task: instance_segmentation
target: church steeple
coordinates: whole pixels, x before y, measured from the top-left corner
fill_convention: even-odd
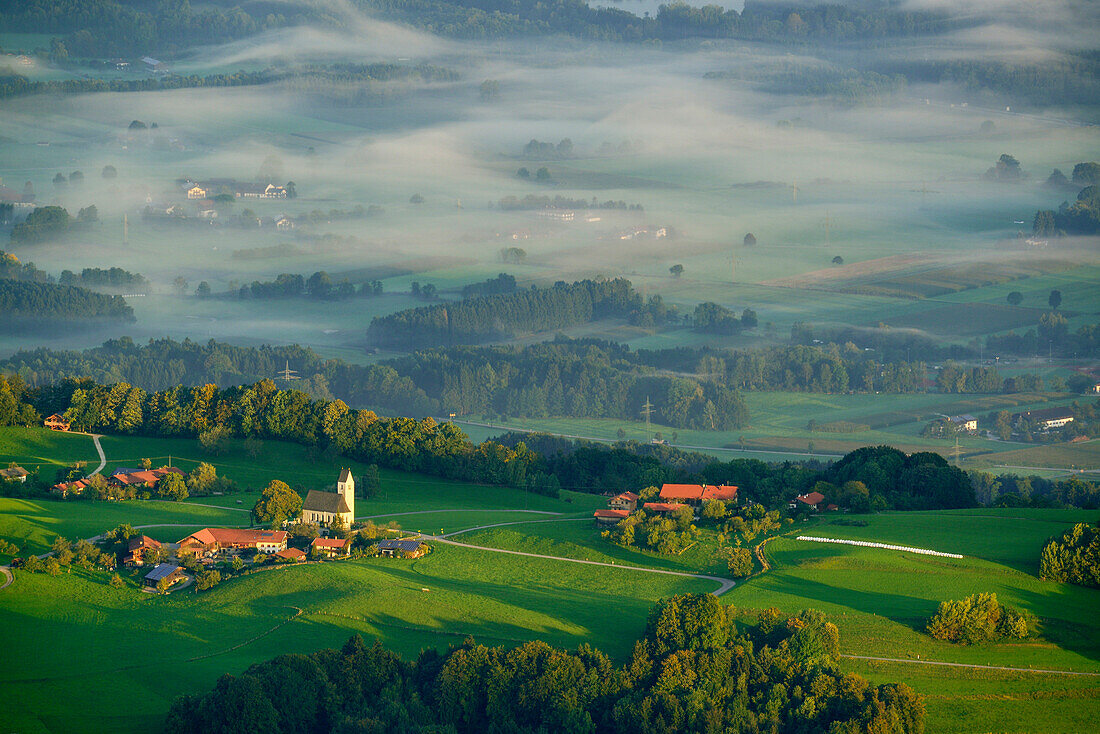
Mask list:
[[[337,484],[337,492],[343,497],[353,520],[355,516],[355,481],[349,468],[342,468]]]

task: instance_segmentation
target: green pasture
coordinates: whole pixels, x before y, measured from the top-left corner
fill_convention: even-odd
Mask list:
[[[930,513],[893,513],[849,519],[868,520],[868,527],[837,526],[824,519],[806,525],[802,534],[893,543],[965,554],[963,559],[938,558],[871,548],[805,542],[783,537],[768,544],[766,552],[773,569],[734,588],[722,600],[752,615],[756,610],[774,605],[787,613],[810,607],[824,610],[840,627],[843,654],[1025,668],[1100,672],[1100,625],[1095,614],[1100,591],[1039,580],[1033,575],[1044,540],[1079,520],[1093,520],[1096,512],[980,509]],[[845,658],[843,668],[867,674],[877,682],[904,680],[927,697],[928,731],[973,732],[1029,730],[1067,732],[1097,714],[1096,679],[936,667],[913,664],[881,664]],[[923,633],[923,626],[943,599],[955,599],[979,592],[995,592],[1001,601],[1037,616],[1039,637],[1029,640],[964,647],[936,641]],[[1019,729],[1021,700],[1034,717],[1032,724]]]
[[[86,461],[89,465],[89,471],[99,464],[99,458],[91,437],[83,434],[58,432],[38,427],[29,428],[9,426],[0,428],[0,462],[5,466],[12,461],[32,472],[38,469],[43,477],[52,482],[55,469],[61,466],[70,465],[77,461]]]
[[[250,517],[248,513],[186,503],[155,501],[99,502],[87,501],[31,500],[0,498],[0,536],[18,545],[22,553],[44,553],[58,535],[74,540],[93,537],[124,523],[136,526],[153,525],[178,527],[183,530],[159,528],[148,534],[173,540],[188,534],[193,527],[250,525]]]
[[[577,519],[529,520],[519,524],[465,533],[455,536],[454,540],[469,544],[552,556],[695,573],[703,573],[725,577],[727,573],[726,564],[714,557],[719,543],[713,530],[703,529],[699,541],[675,556],[668,556],[637,548],[623,548],[600,537],[601,528],[596,527],[591,516]]]
[[[354,633],[377,639],[409,658],[426,647],[444,647],[470,636],[488,644],[514,645],[533,638],[569,648],[588,641],[622,661],[643,629],[651,603],[674,592],[708,590],[714,583],[593,566],[579,571],[576,565],[439,545],[428,557],[413,562],[372,560],[307,565],[255,573],[199,595],[186,591],[160,598],[107,587],[101,574],[90,576],[76,572],[56,578],[18,573],[16,583],[0,596],[0,624],[14,632],[8,652],[23,663],[2,676],[12,701],[0,714],[4,727],[27,732],[158,731],[166,708],[176,695],[210,689],[217,677],[279,654],[337,646]],[[125,713],[117,707],[119,685],[129,691]],[[305,613],[283,626],[277,626],[295,614],[297,607]]]

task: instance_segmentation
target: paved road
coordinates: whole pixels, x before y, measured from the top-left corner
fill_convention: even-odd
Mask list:
[[[541,559],[620,569],[632,571],[710,580],[719,584],[719,588],[713,592],[714,596],[719,596],[735,586],[735,582],[731,580],[709,575],[649,568],[553,556],[487,547],[458,542],[442,536],[422,535],[424,538],[451,545],[490,552],[502,553]],[[476,530],[482,528],[471,528],[470,531]]]
[[[1100,673],[1041,669],[1023,668],[970,664],[942,662],[936,661],[905,659],[866,656],[848,655],[841,654],[840,657],[852,659],[886,662],[906,663],[939,666],[968,668],[1020,672],[1082,676],[1100,676]]]
[[[100,442],[101,434],[89,434],[92,438],[93,442],[100,458],[100,465],[87,476],[91,476],[99,473],[105,468],[106,462],[106,457]]]

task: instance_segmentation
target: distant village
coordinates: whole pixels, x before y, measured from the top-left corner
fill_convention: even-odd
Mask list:
[[[146,221],[198,224],[231,224],[247,227],[272,228],[279,230],[293,230],[297,224],[287,215],[260,216],[248,209],[230,212],[229,206],[237,202],[283,201],[295,198],[297,194],[293,181],[286,184],[239,182],[233,179],[216,179],[199,180],[179,179],[163,200],[157,200],[151,195],[147,196],[143,216]]]

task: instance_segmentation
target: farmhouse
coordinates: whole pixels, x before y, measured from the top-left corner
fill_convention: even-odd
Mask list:
[[[351,544],[350,539],[338,538],[315,538],[311,544],[311,549],[317,553],[329,557],[333,557],[347,555],[350,550]]]
[[[109,477],[108,482],[117,486],[146,486],[154,489],[163,477],[170,473],[183,476],[185,472],[175,467],[162,467],[154,470],[148,470],[118,469]]]
[[[1018,413],[1012,416],[1012,423],[1017,426],[1025,422],[1040,430],[1046,431],[1063,427],[1074,420],[1073,412],[1068,408],[1059,408],[1055,407]]]
[[[154,539],[143,535],[142,536],[130,538],[127,552],[123,558],[124,565],[132,567],[142,566],[144,562],[143,557],[145,552],[150,550],[162,548],[162,544]]]
[[[270,555],[286,549],[287,532],[270,530],[219,528],[205,528],[179,541],[178,554],[195,554],[199,556],[215,555],[221,552],[231,550],[254,550]]]
[[[593,514],[596,525],[600,526],[605,525],[613,525],[624,519],[630,515],[630,511],[623,509],[596,509]]]
[[[821,504],[825,499],[824,495],[819,492],[814,491],[806,494],[799,495],[793,500],[789,504],[790,509],[797,509],[800,504],[811,508],[817,510]]]
[[[276,228],[280,230],[288,230],[292,229],[296,226],[294,220],[293,220],[286,216],[282,216],[277,218],[274,223]]]
[[[337,483],[337,493],[314,490],[309,490],[303,504],[302,519],[306,522],[328,525],[339,515],[346,526],[350,526],[354,518],[354,494],[355,484],[354,479],[349,469],[343,468]]]
[[[272,184],[237,184],[235,188],[234,194],[236,198],[246,198],[283,199],[287,198],[287,192],[285,187]]]
[[[652,503],[644,503],[643,508],[647,511],[660,515],[668,514],[684,507],[689,507],[689,505],[681,503],[650,502]]]
[[[548,207],[535,213],[539,217],[556,221],[565,222],[572,222],[575,218],[575,212],[572,210],[561,209],[554,207]]]
[[[948,419],[958,430],[969,433],[975,433],[978,429],[978,422],[977,418],[969,414],[962,414],[964,415],[953,416]]]
[[[20,466],[13,465],[6,469],[0,469],[0,479],[14,482],[25,483],[29,472]]]
[[[151,588],[156,588],[161,580],[167,579],[167,584],[170,586],[184,579],[184,574],[180,566],[166,563],[162,563],[155,566],[149,573],[144,576],[143,581],[144,585]]]
[[[412,540],[382,540],[375,544],[378,549],[380,556],[386,557],[417,558],[422,557],[427,550],[428,546],[420,540],[410,539]]]
[[[59,495],[64,498],[70,494],[77,495],[83,494],[84,489],[89,485],[85,479],[80,479],[75,481],[67,483],[62,482],[54,485],[50,490],[51,493]]]
[[[63,418],[60,414],[54,413],[45,419],[43,423],[44,426],[52,430],[63,431],[70,431],[71,422]]]
[[[146,56],[140,59],[148,71],[164,73],[167,70],[164,63],[154,58]]]
[[[624,510],[628,512],[632,512],[636,509],[639,496],[632,492],[626,491],[613,497],[607,502],[610,509],[617,510]]]
[[[289,548],[276,552],[272,557],[285,561],[298,562],[303,560],[307,557],[305,552],[296,548]]]
[[[682,484],[663,484],[660,494],[660,499],[665,501],[682,502],[698,508],[705,500],[714,499],[726,502],[737,502],[738,487],[731,485],[720,485],[716,486],[708,485]]]

